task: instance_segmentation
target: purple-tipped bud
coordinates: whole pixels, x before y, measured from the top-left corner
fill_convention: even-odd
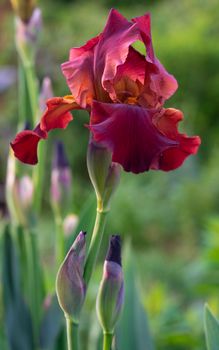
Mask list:
[[[108,208],[111,197],[115,190],[118,184],[120,176],[120,171],[121,167],[115,163],[112,163],[112,155],[110,151],[106,148],[98,144],[91,139],[88,146],[87,157],[87,165],[90,178],[95,190],[97,198],[99,205],[99,210],[107,210]]]
[[[109,246],[106,258],[105,260],[107,261],[111,261],[116,263],[122,266],[121,259],[121,239],[119,235],[112,235],[111,237]]]
[[[53,160],[51,178],[51,199],[53,204],[62,206],[63,208],[68,206],[71,197],[72,179],[71,171],[68,160],[66,156],[63,143],[57,142],[55,145],[54,155]]]
[[[11,0],[12,7],[15,12],[20,19],[24,22],[27,23],[31,17],[33,12],[36,5],[36,0]]]
[[[105,333],[109,333],[113,334],[116,323],[121,313],[122,308],[124,300],[124,282],[123,273],[121,265],[121,243],[119,235],[113,235],[110,240],[110,243],[104,266],[103,274],[97,298],[97,312],[99,321]]]
[[[51,79],[49,77],[45,77],[43,80],[41,89],[39,99],[39,104],[41,113],[43,113],[45,111],[46,107],[46,101],[51,98],[53,97],[53,93]]]
[[[66,316],[76,323],[80,322],[79,321],[80,313],[85,298],[86,290],[85,284],[83,278],[84,265],[85,257],[86,241],[85,237],[86,233],[81,231],[74,242],[67,255],[58,272],[56,282],[56,291],[59,303]]]

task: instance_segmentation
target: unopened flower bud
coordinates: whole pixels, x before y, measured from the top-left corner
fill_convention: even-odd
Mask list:
[[[36,5],[36,0],[11,0],[11,2],[13,9],[17,15],[23,22],[27,23],[31,17],[33,12]]]
[[[104,206],[106,210],[108,209],[110,205],[110,201],[115,191],[118,186],[120,180],[121,170],[122,169],[120,165],[121,164],[115,163],[114,162],[110,165],[109,169],[108,174],[105,185],[104,200]]]
[[[63,222],[64,233],[66,237],[69,237],[75,230],[78,224],[78,222],[79,220],[77,215],[75,214],[70,214],[66,216]]]
[[[121,263],[121,247],[120,236],[116,235],[113,235],[110,240],[110,244],[108,252],[106,259],[104,263],[104,267],[102,279],[98,293],[97,300],[97,312],[99,321],[105,333],[109,333],[113,334],[116,323],[120,315],[123,304],[124,298],[124,281],[122,268]]]
[[[84,302],[86,291],[85,282],[84,284],[83,276],[85,256],[86,243],[85,238],[86,232],[80,232],[69,251],[58,272],[56,282],[56,291],[59,303],[66,316],[71,319],[74,323],[78,323],[80,315],[81,308]]]
[[[63,209],[68,206],[70,199],[71,195],[72,179],[71,170],[65,152],[63,143],[57,142],[55,145],[55,149],[51,177],[51,200],[54,205],[59,205]]]
[[[42,21],[41,12],[39,8],[36,8],[33,12],[31,17],[28,22],[28,23],[23,22],[18,16],[16,19],[16,42],[17,48],[21,57],[22,57],[23,61],[27,63],[27,60],[30,64],[30,51],[33,59],[35,52],[39,35],[42,25]]]
[[[99,210],[104,210],[107,206],[111,197],[114,192],[117,185],[119,181],[120,169],[121,167],[115,163],[112,163],[112,155],[110,151],[106,148],[97,143],[91,139],[88,146],[87,158],[87,162],[88,170],[90,178],[95,190],[98,202],[99,202],[100,206]]]

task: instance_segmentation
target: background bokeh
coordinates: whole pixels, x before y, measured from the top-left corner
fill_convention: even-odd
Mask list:
[[[78,0],[40,0],[39,4],[42,10],[44,24],[37,57],[37,72],[41,82],[45,74],[52,79],[55,96],[60,96],[69,93],[59,65],[68,58],[69,47],[79,46],[102,30],[110,8],[115,7],[129,18],[151,11],[153,40],[156,55],[164,65],[178,80],[179,90],[165,105],[181,109],[186,117],[180,129],[192,135],[196,134],[201,136],[202,142],[198,155],[187,160],[181,168],[171,173],[153,172],[136,175],[123,173],[119,189],[115,196],[108,222],[107,233],[118,232],[132,241],[139,282],[138,287],[142,297],[143,305],[147,309],[150,327],[157,349],[167,350],[204,350],[202,316],[203,305],[206,300],[219,315],[219,134],[219,20],[219,5],[217,0],[137,0],[98,0],[94,1]],[[86,168],[86,150],[88,139],[88,130],[83,126],[88,120],[88,115],[84,112],[75,111],[75,121],[63,132],[55,131],[50,135],[44,189],[44,208],[41,223],[43,231],[40,238],[42,259],[47,261],[45,257],[53,243],[53,225],[49,199],[49,189],[52,147],[54,140],[58,138],[64,141],[72,169],[73,177],[73,187],[72,208],[76,214],[80,213],[92,190]],[[0,173],[0,202],[2,217],[5,211],[4,189],[6,166],[9,144],[16,131],[17,113],[17,96],[16,75],[17,59],[14,41],[14,18],[9,1],[0,0]]]

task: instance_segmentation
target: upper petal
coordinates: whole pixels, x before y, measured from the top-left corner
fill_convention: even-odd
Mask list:
[[[126,76],[134,81],[138,80],[139,81],[143,84],[144,83],[146,66],[145,57],[138,52],[133,48],[130,46],[129,48],[128,55],[124,64],[118,66],[116,75],[115,80],[117,81],[121,79],[122,77]]]
[[[86,106],[91,104],[92,100],[95,96],[94,77],[93,71],[94,57],[94,49],[97,44],[99,40],[99,36],[91,39],[86,44],[81,47],[71,49],[70,52],[69,60],[61,65],[62,71],[66,79],[68,85],[72,94],[74,95],[77,102],[81,107],[86,108]]]
[[[105,146],[111,149],[113,153],[112,160],[121,164],[126,171],[131,171],[135,173],[138,173],[146,171],[153,167],[154,165],[160,157],[164,150],[168,149],[177,145],[177,141],[170,139],[159,131],[152,122],[152,117],[156,112],[152,110],[148,110],[135,105],[119,104],[107,104],[94,101],[91,114],[91,120],[90,129],[93,133],[93,137],[96,142],[100,142]]]
[[[147,57],[146,58],[148,62],[154,62],[155,58],[152,42],[151,29],[151,24],[150,13],[146,13],[145,15],[137,17],[132,19],[133,22],[136,23],[139,29],[141,38],[142,40],[145,45],[147,53]]]
[[[105,27],[98,43],[95,49],[94,71],[95,79],[95,83],[98,91],[103,88],[110,92],[111,92],[111,80],[113,80],[116,74],[117,67],[125,62],[129,51],[129,47],[134,41],[138,40],[139,36],[139,31],[135,23],[130,22],[117,11],[112,9],[110,13]]]
[[[147,102],[147,97],[149,97],[150,103],[145,102],[144,104],[149,106],[150,105],[153,107],[161,106],[165,100],[169,98],[174,94],[178,87],[177,82],[173,75],[169,74],[164,67],[155,56],[152,43],[150,14],[148,13],[143,16],[138,17],[133,19],[133,20],[138,26],[141,36],[141,40],[145,43],[147,53],[146,60],[148,64],[145,73],[145,90],[142,95]]]

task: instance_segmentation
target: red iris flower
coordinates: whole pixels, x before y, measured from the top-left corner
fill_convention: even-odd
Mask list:
[[[196,136],[192,137],[179,133],[177,128],[178,124],[183,118],[182,112],[172,108],[164,109],[163,104],[168,98],[173,95],[177,88],[177,82],[173,76],[169,74],[155,56],[152,44],[149,14],[135,18],[129,21],[114,9],[110,13],[105,28],[101,34],[87,42],[84,46],[71,49],[69,60],[62,65],[62,70],[72,95],[50,99],[47,103],[47,109],[36,128],[32,131],[26,130],[19,133],[11,144],[16,157],[25,163],[32,164],[37,163],[37,145],[40,140],[47,138],[49,131],[55,128],[65,128],[73,118],[69,111],[76,109],[86,109],[90,114],[89,128],[95,141],[109,148],[112,152],[112,160],[121,164],[125,170],[137,173],[151,169],[172,170],[180,166],[187,156],[196,153],[200,144],[200,138]],[[132,45],[139,40],[146,46],[146,57],[134,49]]]

